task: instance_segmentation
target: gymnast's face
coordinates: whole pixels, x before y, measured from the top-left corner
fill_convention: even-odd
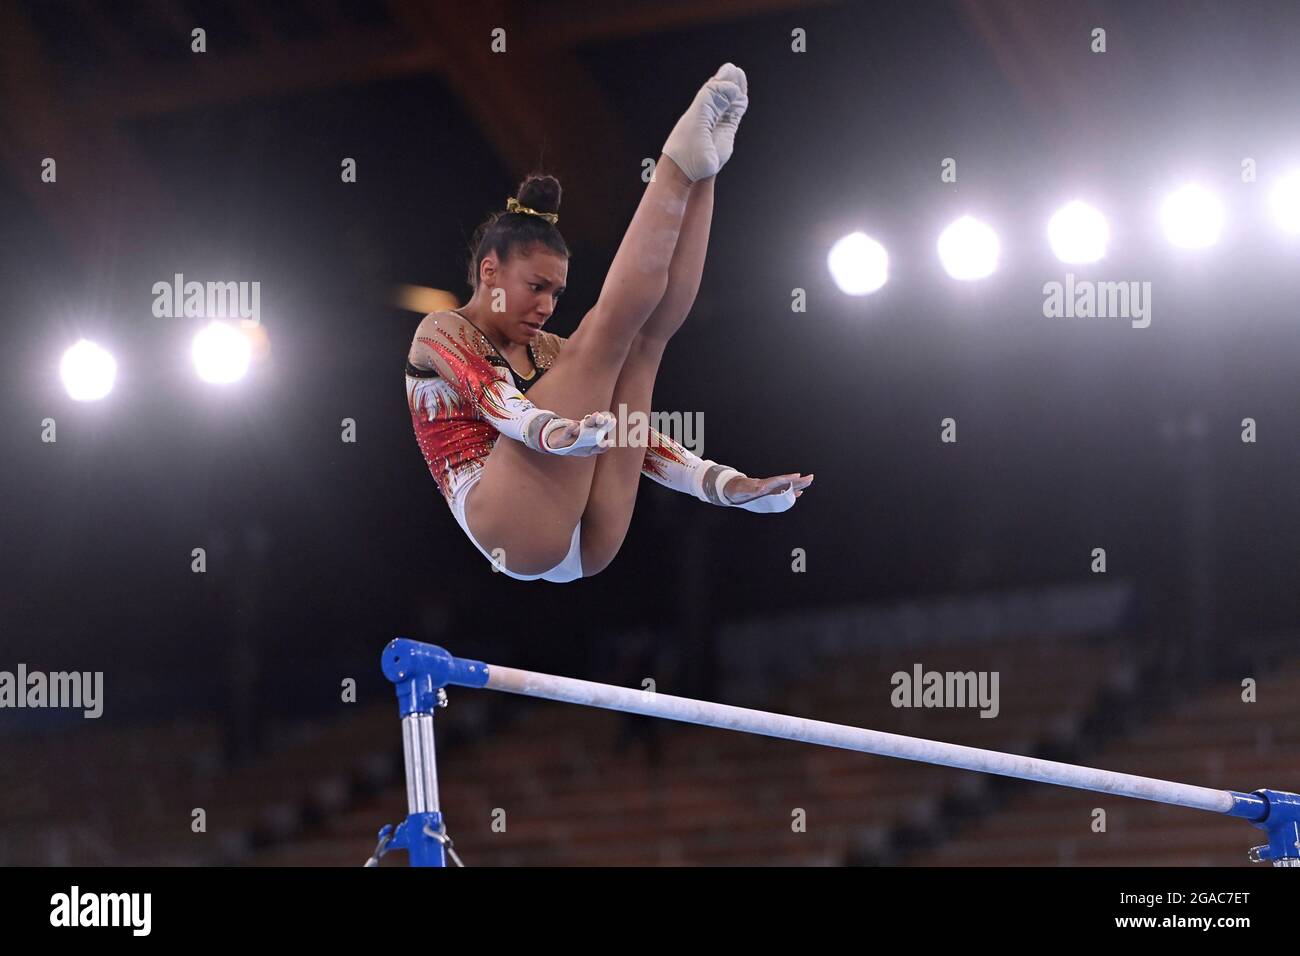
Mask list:
[[[492,265],[491,275],[485,267],[484,281],[489,287],[489,308],[494,299],[493,290],[502,288],[505,311],[491,314],[497,328],[507,339],[517,344],[526,344],[534,338],[553,313],[567,281],[568,259],[542,247],[536,247],[527,254],[514,254],[503,264],[498,262],[494,254],[484,259],[484,266]]]

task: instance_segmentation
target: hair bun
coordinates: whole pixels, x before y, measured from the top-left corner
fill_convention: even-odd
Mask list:
[[[480,268],[485,257],[494,253],[503,264],[517,254],[526,255],[539,247],[568,260],[571,254],[553,218],[557,218],[561,199],[561,185],[556,177],[537,171],[526,176],[513,199],[506,200],[504,209],[498,206],[475,230],[469,244],[470,253],[467,276],[468,285],[476,294],[480,286]],[[515,202],[541,215],[510,213],[507,208]]]
[[[516,198],[519,203],[540,212],[547,213],[558,213],[561,201],[562,189],[559,181],[554,176],[543,174],[532,174],[527,177],[520,186]]]

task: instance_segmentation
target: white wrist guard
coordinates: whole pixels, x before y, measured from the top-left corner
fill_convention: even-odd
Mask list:
[[[693,489],[696,496],[701,500],[714,505],[726,507],[731,506],[731,502],[726,498],[724,488],[731,479],[738,476],[744,477],[743,473],[735,469],[720,465],[710,460],[704,460],[705,468],[699,470],[699,486]]]

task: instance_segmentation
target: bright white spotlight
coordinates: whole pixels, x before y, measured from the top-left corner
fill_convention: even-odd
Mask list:
[[[1207,190],[1197,185],[1186,185],[1167,197],[1161,209],[1161,218],[1165,234],[1171,243],[1182,248],[1206,248],[1213,245],[1218,239],[1224,222],[1224,209],[1219,200]]]
[[[1063,262],[1072,264],[1096,262],[1105,256],[1109,239],[1109,229],[1105,217],[1097,209],[1077,200],[1066,204],[1052,216],[1047,227],[1049,242],[1055,255]]]
[[[828,267],[836,284],[841,291],[849,295],[864,295],[872,293],[881,288],[888,280],[888,254],[882,244],[860,232],[855,232],[838,240],[832,247],[828,255]]]
[[[192,356],[198,376],[206,382],[218,384],[232,383],[242,378],[247,372],[251,357],[251,343],[240,331],[228,324],[218,321],[214,321],[195,334],[192,347]]]
[[[945,269],[951,277],[961,280],[971,280],[985,278],[996,270],[1000,252],[1000,244],[996,233],[991,227],[970,216],[964,216],[944,229],[938,240],[938,254]]]
[[[102,399],[112,390],[116,375],[116,361],[110,353],[89,340],[82,339],[65,351],[60,364],[60,375],[68,395],[76,401],[93,401]]]
[[[1272,192],[1271,201],[1275,219],[1280,227],[1289,233],[1300,233],[1300,171],[1293,171],[1279,181]]]

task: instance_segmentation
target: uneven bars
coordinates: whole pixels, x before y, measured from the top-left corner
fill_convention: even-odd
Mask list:
[[[449,685],[474,687],[725,729],[1146,800],[1240,817],[1269,832],[1269,845],[1251,849],[1251,860],[1272,862],[1277,866],[1300,866],[1300,794],[1260,789],[1250,793],[1215,789],[877,731],[826,722],[522,670],[458,658],[438,646],[399,638],[389,643],[382,656],[382,671],[396,685],[403,721],[410,816],[390,837],[389,846],[408,848],[413,865],[441,865],[435,862],[416,863],[422,854],[411,834],[423,834],[440,860],[445,834],[438,806],[432,731],[432,710],[446,701],[441,689]],[[423,818],[412,831],[414,815]]]

